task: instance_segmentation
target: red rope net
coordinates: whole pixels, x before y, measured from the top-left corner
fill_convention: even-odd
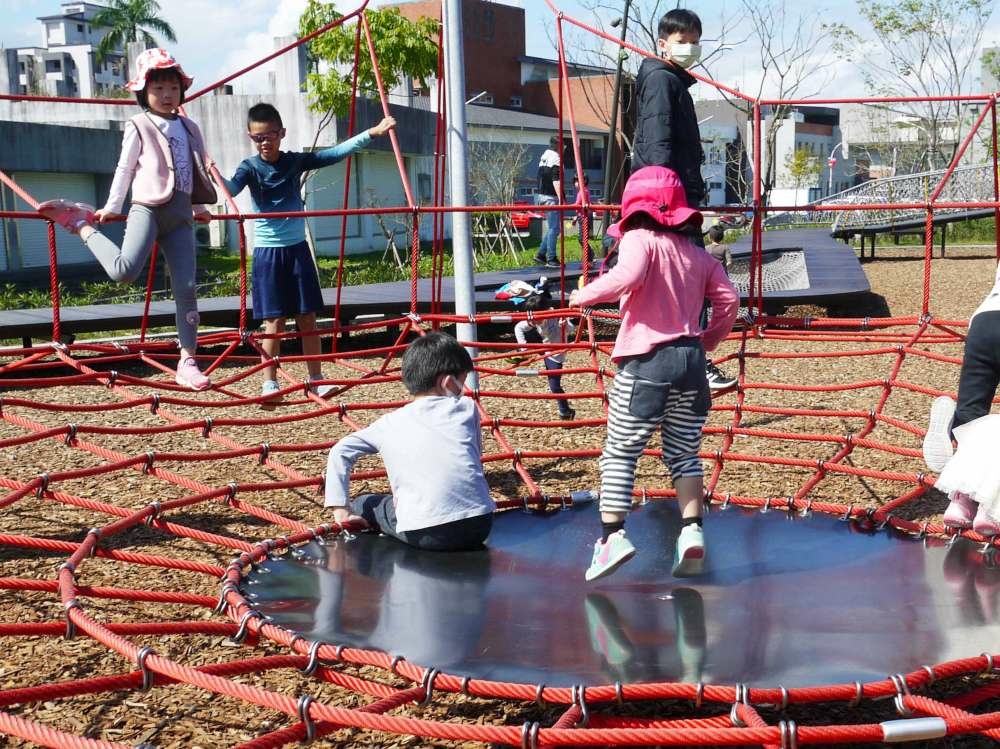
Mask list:
[[[3,351],[0,449],[6,457],[0,559],[14,572],[0,581],[10,600],[0,630],[11,654],[0,663],[0,734],[47,747],[230,745],[260,749],[321,737],[352,743],[350,729],[445,740],[515,745],[738,745],[787,746],[973,734],[1000,739],[1000,712],[971,712],[1000,694],[993,667],[1000,654],[975,655],[881,681],[788,689],[681,683],[621,684],[572,689],[464,678],[370,651],[309,642],[261,618],[237,587],[242,575],[262,558],[343,529],[317,522],[325,453],[339,436],[404,403],[398,359],[412,337],[431,327],[470,321],[441,312],[444,219],[455,208],[443,206],[443,116],[438,117],[433,206],[415,204],[392,136],[408,205],[377,210],[413,215],[411,314],[375,323],[341,324],[326,332],[332,351],[321,356],[336,394],[324,401],[303,385],[301,355],[278,361],[283,406],[262,412],[255,377],[263,367],[259,333],[247,329],[244,215],[227,194],[228,218],[238,221],[242,265],[240,330],[202,335],[203,362],[215,381],[211,391],[194,395],[172,383],[175,344],[145,339],[145,322],[138,341],[60,344],[56,234],[49,225],[54,344]],[[931,239],[925,244],[920,309],[908,316],[870,319],[780,317],[763,314],[761,221],[765,212],[758,179],[754,189],[750,313],[717,362],[738,369],[739,387],[715,400],[705,439],[706,500],[727,506],[829,513],[866,527],[886,525],[939,542],[949,536],[943,525],[915,509],[935,485],[922,471],[918,444],[923,431],[893,406],[916,402],[921,410],[955,377],[966,322],[937,319],[931,312]],[[511,367],[511,342],[479,339],[477,400],[488,439],[483,463],[501,508],[572,504],[572,492],[595,486],[612,344],[600,331],[613,312],[552,310],[534,316],[576,316],[579,332],[560,347],[569,354],[563,374],[579,418],[567,423],[548,416],[554,405],[537,367],[547,347],[529,345],[528,360]],[[429,213],[434,232],[431,314],[417,315],[418,218]],[[904,715],[940,719],[921,722],[854,720],[839,705],[831,725],[829,702],[855,706],[893,697]],[[640,467],[637,498],[668,497],[651,448]],[[361,54],[361,34],[378,69],[364,6],[335,23],[356,21],[356,53]],[[487,720],[465,719],[446,710],[457,698],[478,702]],[[567,76],[563,23],[615,40],[571,18],[557,16],[561,74]],[[820,704],[816,725],[796,724],[782,710]],[[930,223],[943,187],[972,137],[971,132],[925,208]],[[478,315],[473,320],[485,329],[525,319],[525,314]],[[582,164],[571,96],[564,101],[576,162]],[[990,95],[976,129],[990,118],[996,164],[996,99]],[[916,692],[937,681],[954,680],[955,688],[935,699]],[[111,722],[94,713],[116,693],[126,693]],[[352,476],[355,484],[385,481],[375,462]],[[343,351],[345,337],[370,343],[372,334],[389,335],[383,345]],[[753,102],[755,162],[760,160],[760,102]],[[34,209],[37,201],[2,172],[0,179]],[[141,719],[150,688],[163,716]],[[998,543],[967,530],[962,534],[993,554]],[[630,715],[621,704],[652,705],[653,717]],[[298,214],[348,216],[373,210],[345,209]],[[583,479],[563,479],[558,466],[577,466]],[[221,716],[205,694],[228,698]],[[973,206],[1000,209],[997,193]],[[30,220],[36,213],[7,211],[4,217]],[[223,636],[244,648],[224,650]]]

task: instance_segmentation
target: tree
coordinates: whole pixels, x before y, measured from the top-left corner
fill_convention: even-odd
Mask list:
[[[396,7],[365,11],[369,24],[383,82],[387,90],[396,87],[405,76],[422,81],[437,72],[438,52],[437,37],[439,26],[438,20],[423,17],[414,23],[402,16]],[[315,111],[327,111],[339,116],[347,115],[351,101],[352,73],[355,62],[355,27],[342,24],[323,33],[308,43],[308,51],[315,69],[306,77],[311,109]],[[299,19],[299,35],[305,36],[343,16],[332,3],[310,0]],[[376,77],[363,32],[357,61],[359,94],[376,92]]]
[[[518,180],[529,162],[528,150],[524,144],[504,142],[499,135],[497,140],[469,142],[468,147],[469,183],[473,200],[479,205],[511,205],[516,201]],[[473,234],[477,242],[477,251],[484,253],[496,250],[507,251],[516,256],[516,251],[525,249],[509,212],[493,213],[474,213],[473,218]]]
[[[936,97],[967,94],[985,27],[993,11],[993,0],[886,0],[882,2],[857,1],[858,11],[868,24],[866,30],[856,25],[830,24],[826,26],[836,42],[835,49],[857,65],[866,83],[873,92],[888,96]],[[897,105],[914,116],[906,125],[920,129],[925,139],[928,168],[933,169],[946,165],[956,153],[962,134],[964,114],[962,105],[955,101],[927,101]]]
[[[811,181],[822,173],[822,167],[817,158],[812,154],[808,148],[801,147],[786,155],[785,162],[786,169],[796,191],[795,203],[798,204],[798,192],[802,185]]]
[[[94,27],[110,29],[96,47],[96,61],[101,64],[110,53],[124,49],[127,43],[141,41],[148,46],[156,46],[157,40],[149,31],[155,32],[171,42],[177,42],[176,36],[170,24],[160,17],[160,4],[155,0],[109,0],[109,6],[97,12],[90,23]]]

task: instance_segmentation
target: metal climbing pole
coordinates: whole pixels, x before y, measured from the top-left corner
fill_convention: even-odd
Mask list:
[[[451,200],[452,206],[460,208],[468,205],[468,173],[466,155],[465,81],[462,30],[462,0],[446,0],[443,4],[444,43],[447,123],[447,146]],[[473,252],[469,213],[460,210],[451,213],[455,288],[455,314],[468,317],[468,322],[460,323],[457,328],[458,339],[464,341],[475,341],[477,337],[476,326],[472,318],[475,313],[475,299],[473,269]],[[473,388],[477,384],[473,380],[467,384]],[[470,348],[470,354],[476,356],[476,351]]]

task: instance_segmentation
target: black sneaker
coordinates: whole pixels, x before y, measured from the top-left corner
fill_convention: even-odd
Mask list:
[[[532,261],[537,265],[545,265],[545,256],[534,255]]]
[[[717,366],[712,363],[708,363],[706,369],[706,376],[711,390],[721,390],[730,388],[735,386],[738,382],[738,379],[726,376]]]
[[[565,411],[560,413],[559,418],[565,421],[570,421],[574,419],[576,414],[575,410],[570,408]]]
[[[553,261],[549,261],[545,262],[545,267],[552,268],[560,268],[561,266],[559,262]]]

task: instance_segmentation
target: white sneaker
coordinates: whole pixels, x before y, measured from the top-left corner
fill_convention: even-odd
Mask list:
[[[952,456],[954,451],[950,434],[950,429],[956,407],[955,401],[947,396],[940,396],[934,400],[931,408],[928,427],[922,446],[923,456],[926,464],[931,470],[940,472]]]
[[[280,392],[280,384],[275,380],[265,380],[262,385],[261,392],[261,397],[266,400],[261,401],[261,407],[268,410],[273,409],[282,399]]]
[[[738,384],[738,379],[728,376],[714,364],[709,362],[706,367],[706,378],[711,390],[721,390],[733,387]]]
[[[705,553],[704,535],[702,527],[695,524],[690,524],[682,527],[681,531],[676,544],[675,556],[672,571],[674,577],[687,577],[701,575],[704,569]]]
[[[333,393],[337,388],[337,386],[330,384],[313,384],[322,380],[324,376],[320,375],[314,376],[310,375],[310,390],[320,398],[324,398]]]

